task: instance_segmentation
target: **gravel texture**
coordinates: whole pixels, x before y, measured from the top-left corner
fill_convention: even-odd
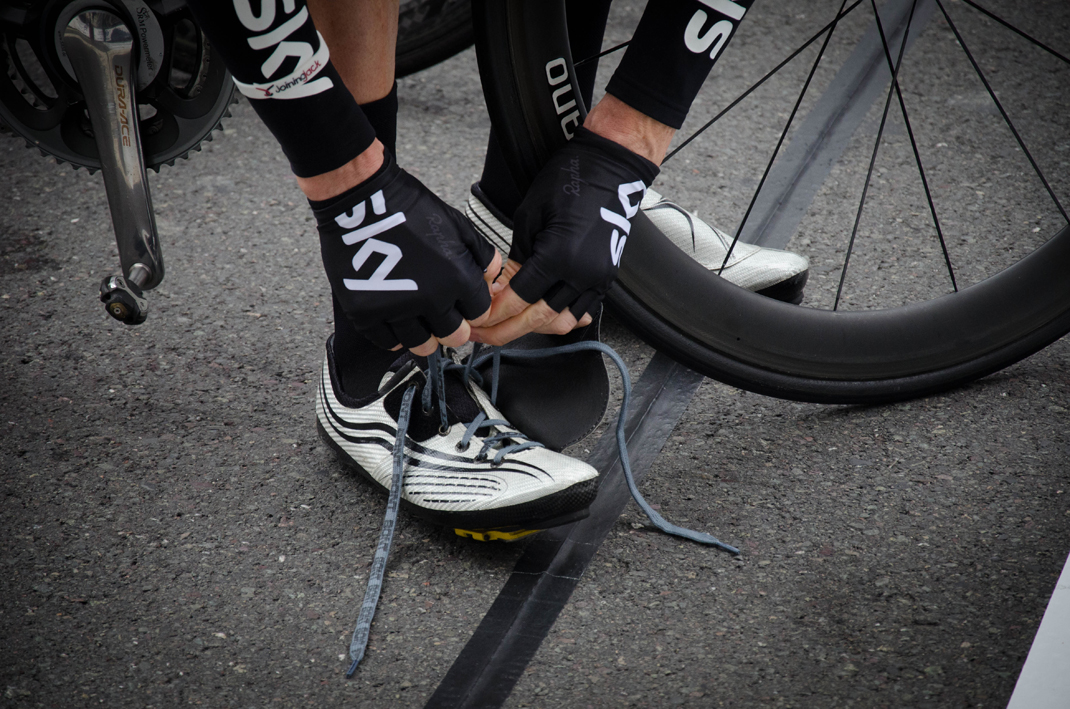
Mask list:
[[[109,319],[96,299],[98,283],[118,265],[101,177],[48,163],[9,134],[0,134],[0,520],[0,707],[421,706],[430,696],[507,578],[523,545],[477,544],[406,516],[400,524],[367,660],[349,682],[344,659],[380,523],[384,500],[344,468],[314,432],[313,385],[332,322],[312,218],[269,134],[243,102],[200,155],[150,178],[168,272],[144,325],[129,329]],[[1070,344],[1064,340],[1001,373],[947,395],[887,406],[830,407],[773,400],[707,381],[694,398],[642,489],[668,519],[712,532],[745,552],[737,559],[656,534],[633,505],[626,509],[508,702],[509,707],[992,707],[1005,706],[1070,545]],[[478,173],[487,128],[472,51],[401,84],[400,161],[451,203],[459,204]],[[678,161],[665,175],[666,192],[691,175],[683,197],[736,200],[741,159],[768,136],[744,128],[711,168]],[[821,275],[833,273],[836,248],[820,240],[842,232],[840,221],[820,221],[840,190],[857,187],[864,150],[836,172],[794,247],[814,250],[814,302],[822,302]],[[1053,213],[995,186],[971,188],[973,201],[954,200],[985,223],[1051,226]],[[638,375],[652,352],[611,319],[604,334]],[[890,171],[877,226],[917,208]],[[1057,133],[1044,159],[1066,166],[1067,133]],[[972,186],[1003,173],[946,167]],[[615,16],[611,37],[637,12],[625,4]],[[826,11],[828,3],[808,2],[791,17]],[[739,64],[746,75],[769,63],[760,56]],[[1054,32],[1065,25],[1066,10],[1046,20]],[[767,36],[756,13],[754,30],[752,44]],[[951,92],[945,104],[975,106]],[[830,50],[843,59],[851,43]]]

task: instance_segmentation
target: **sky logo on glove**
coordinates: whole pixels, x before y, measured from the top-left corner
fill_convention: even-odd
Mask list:
[[[372,212],[377,215],[384,215],[386,211],[385,199],[380,189],[367,200],[361,202],[351,210],[335,217],[335,221],[342,229],[353,229],[341,236],[347,247],[364,242],[351,261],[354,271],[358,272],[373,254],[379,253],[384,259],[368,279],[343,279],[344,287],[354,291],[418,291],[417,283],[410,279],[388,279],[387,277],[403,256],[401,249],[396,245],[373,238],[405,222],[406,218],[404,212],[398,212],[376,222],[363,226],[367,213],[367,203],[371,202]]]
[[[624,212],[623,216],[603,206],[600,211],[602,219],[615,227],[611,235],[610,252],[611,259],[614,266],[619,266],[620,261],[630,228],[630,220],[638,212],[639,206],[646,191],[646,186],[641,180],[630,183],[618,185],[618,197]],[[638,193],[638,199],[632,204],[631,197]]]

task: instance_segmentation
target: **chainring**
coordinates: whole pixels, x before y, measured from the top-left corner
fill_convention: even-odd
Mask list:
[[[79,9],[107,7],[121,17],[139,35],[137,97],[141,138],[146,167],[156,170],[200,149],[201,143],[212,138],[212,131],[219,128],[234,98],[234,86],[222,60],[195,22],[184,0],[19,0],[0,3],[0,122],[45,155],[94,171],[101,165],[83,95],[57,40],[69,20]]]

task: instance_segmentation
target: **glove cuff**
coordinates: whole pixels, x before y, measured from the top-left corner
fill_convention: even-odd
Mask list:
[[[581,126],[575,132],[573,139],[569,141],[568,145],[575,148],[591,150],[611,160],[640,178],[647,187],[651,186],[654,180],[660,172],[660,168],[651,161],[621,145],[609,139],[599,135]]]

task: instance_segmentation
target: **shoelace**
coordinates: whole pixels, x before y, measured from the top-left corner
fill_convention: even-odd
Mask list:
[[[351,678],[366,652],[372,621],[377,607],[396,524],[404,475],[404,448],[417,384],[413,382],[404,393],[398,420],[398,428],[393,450],[393,470],[384,520],[369,576],[367,588],[350,645],[351,664],[345,676]],[[610,359],[621,373],[623,394],[616,429],[620,463],[633,499],[655,527],[666,533],[736,554],[740,553],[738,549],[722,542],[714,536],[675,525],[667,521],[645,501],[637,487],[630,465],[625,436],[625,417],[631,397],[631,384],[626,365],[613,349],[600,342],[584,341],[558,347],[538,350],[507,350],[505,356],[516,359],[536,359],[585,350],[599,351]],[[426,416],[432,410],[432,391],[436,394],[442,432],[448,429],[445,396],[445,373],[460,370],[466,387],[469,380],[483,381],[475,369],[492,359],[492,384],[491,401],[495,406],[502,349],[495,347],[491,352],[480,354],[478,343],[464,366],[443,358],[436,352],[428,357],[428,378],[421,397],[421,405]],[[465,448],[479,429],[500,427],[505,429],[486,438],[477,459],[485,460],[488,450],[496,448],[493,464],[500,464],[506,455],[543,445],[514,430],[504,419],[490,419],[483,411],[468,425],[459,445]]]

